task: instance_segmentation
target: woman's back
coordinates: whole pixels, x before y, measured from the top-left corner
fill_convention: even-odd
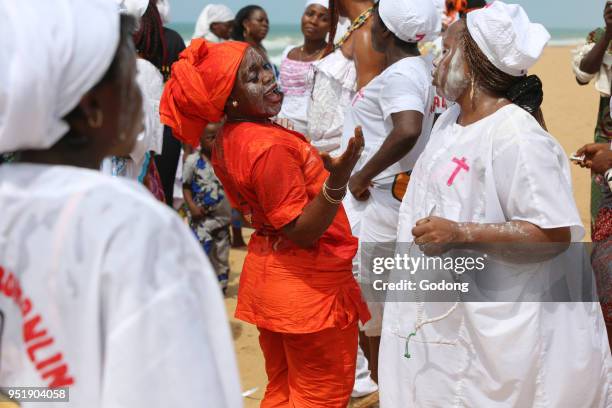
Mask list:
[[[216,368],[235,365],[227,326],[219,323],[225,316],[214,274],[189,232],[172,212],[154,201],[143,187],[134,182],[109,178],[93,171],[64,166],[12,164],[0,166],[0,208],[4,209],[0,222],[0,308],[2,312],[1,367],[0,382],[6,386],[70,386],[70,403],[76,406],[168,406],[179,395],[189,395],[191,402],[219,406],[240,406],[239,384],[233,374],[217,376]],[[168,379],[174,372],[182,381],[169,386]]]

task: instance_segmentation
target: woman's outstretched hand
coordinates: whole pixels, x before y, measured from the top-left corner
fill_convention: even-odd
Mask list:
[[[346,185],[347,184],[353,169],[357,163],[363,150],[364,144],[364,139],[361,127],[357,126],[355,129],[354,137],[351,138],[345,151],[340,157],[333,158],[327,153],[321,153],[321,157],[324,163],[325,169],[329,171],[330,174],[328,183],[330,188],[338,188]]]

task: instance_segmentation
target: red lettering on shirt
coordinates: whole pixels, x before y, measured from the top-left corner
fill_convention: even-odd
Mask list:
[[[43,329],[37,332],[36,327],[42,320],[40,316],[41,315],[37,315],[32,318],[26,321],[23,326],[23,337],[25,342],[27,343],[39,337],[46,335],[47,331]]]
[[[18,307],[24,320],[22,329],[23,333],[23,339],[29,359],[35,365],[36,369],[40,374],[43,380],[47,380],[50,388],[64,387],[69,386],[74,384],[75,380],[70,374],[69,365],[64,361],[63,353],[57,352],[50,357],[47,357],[49,353],[42,352],[48,350],[54,343],[54,338],[48,334],[48,330],[45,327],[43,317],[39,314],[31,315],[34,308],[32,300],[26,296],[17,278],[12,273],[8,272],[0,266],[0,295],[4,295],[8,298],[13,300],[14,304]]]
[[[63,364],[53,369],[42,374],[43,379],[52,378],[52,380],[49,384],[49,388],[54,388],[65,387],[74,384],[74,379],[68,375],[68,368],[66,364]]]
[[[53,364],[61,361],[63,357],[62,353],[57,353],[51,357],[44,360],[37,364],[36,365],[36,369],[40,371]]]
[[[37,350],[45,348],[49,346],[54,342],[53,338],[48,338],[38,343],[31,345],[27,348],[27,352],[28,356],[32,362],[32,363],[36,364],[37,358],[36,360],[35,353]]]

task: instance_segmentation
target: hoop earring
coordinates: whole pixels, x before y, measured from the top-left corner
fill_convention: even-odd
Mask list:
[[[238,101],[234,100],[233,102],[232,100],[232,106],[235,108],[237,108],[239,105]]]
[[[102,126],[103,122],[103,112],[99,109],[95,111],[95,119],[92,120],[92,117],[88,117],[88,121],[87,119],[88,125],[92,128],[99,128]]]

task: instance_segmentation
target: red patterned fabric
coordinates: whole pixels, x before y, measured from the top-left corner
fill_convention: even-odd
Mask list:
[[[596,280],[597,290],[605,320],[607,325],[612,325],[612,238],[612,209],[608,208],[601,208],[594,223],[592,238],[594,245],[591,258]]]

